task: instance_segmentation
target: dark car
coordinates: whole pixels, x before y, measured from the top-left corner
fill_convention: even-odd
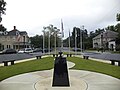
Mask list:
[[[18,52],[14,49],[6,49],[2,51],[2,54],[14,54]]]
[[[77,49],[74,48],[71,50],[79,52],[81,51],[81,48],[75,48]],[[83,49],[82,50],[83,52]]]
[[[41,52],[44,51],[40,48],[36,48],[32,51],[35,52]]]

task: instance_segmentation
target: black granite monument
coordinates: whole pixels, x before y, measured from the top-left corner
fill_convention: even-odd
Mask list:
[[[70,86],[69,83],[68,71],[67,66],[66,58],[64,57],[62,57],[62,52],[59,52],[60,56],[59,57],[55,57],[54,69],[53,80],[52,86],[54,87],[55,86],[68,86],[66,87]]]

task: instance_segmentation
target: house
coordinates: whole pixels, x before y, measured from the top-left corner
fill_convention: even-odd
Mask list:
[[[28,35],[26,31],[20,31],[16,29],[16,26],[14,26],[13,30],[9,31],[5,31],[0,33],[0,50],[4,50],[5,49],[10,48],[18,50],[23,48],[27,48],[30,47],[30,41]]]
[[[116,46],[115,40],[118,36],[118,33],[113,31],[108,30],[100,34],[93,38],[93,48],[101,48],[108,49],[115,50]]]

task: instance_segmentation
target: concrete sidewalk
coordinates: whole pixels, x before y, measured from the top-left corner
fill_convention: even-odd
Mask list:
[[[47,70],[34,72],[28,73],[23,74],[11,77],[2,81],[1,83],[0,81],[0,90],[120,90],[120,80],[110,76],[103,74],[87,71],[79,70],[69,70],[70,87],[52,87],[53,68],[52,70]],[[69,68],[73,67],[75,64],[71,62],[67,62]]]

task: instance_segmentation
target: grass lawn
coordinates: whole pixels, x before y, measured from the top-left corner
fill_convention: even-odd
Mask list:
[[[55,58],[51,57],[46,57],[48,58],[43,58],[39,60],[40,59],[36,60],[28,61],[20,63],[14,64],[16,65],[8,66],[0,67],[0,81],[9,77],[20,74],[30,72],[44,70],[52,69],[53,67],[54,60],[53,59]]]
[[[16,65],[8,66],[4,66],[0,67],[0,81],[1,81],[12,76],[18,75],[19,74],[31,72],[35,71],[46,70],[52,69],[54,66],[54,58],[52,57],[45,57],[47,58],[43,58],[39,60],[40,59],[36,60],[28,61],[20,63],[14,64]],[[68,60],[75,63],[76,64],[72,69],[82,70],[86,70],[91,71],[102,73],[113,76],[114,77],[119,78],[120,80],[120,67],[111,65],[109,64],[104,63],[90,60],[86,60],[76,57],[68,57],[67,60]]]
[[[67,60],[68,60],[75,63],[76,64],[72,69],[82,70],[86,70],[90,71],[97,72],[109,75],[120,79],[120,67],[118,66],[111,65],[106,63],[96,61],[90,60],[86,60],[76,57],[68,57]]]

